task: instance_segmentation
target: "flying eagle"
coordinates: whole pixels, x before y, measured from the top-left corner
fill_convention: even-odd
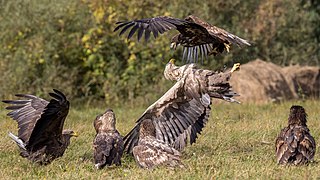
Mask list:
[[[202,60],[209,55],[216,55],[225,51],[229,52],[231,45],[236,45],[240,47],[245,45],[250,46],[250,44],[248,41],[230,33],[225,30],[212,25],[193,15],[190,15],[183,20],[176,18],[164,16],[143,19],[130,21],[117,22],[117,26],[113,31],[121,30],[119,34],[120,35],[124,34],[127,30],[131,28],[127,38],[130,39],[137,30],[138,32],[137,37],[139,41],[144,33],[146,42],[150,37],[151,31],[156,39],[160,33],[161,34],[172,29],[176,29],[180,33],[172,37],[171,42],[171,48],[176,49],[176,47],[180,45],[183,46],[183,55],[182,59],[188,62],[197,62],[200,55]]]
[[[139,130],[140,135],[138,143],[133,149],[133,154],[136,161],[140,167],[150,169],[160,165],[164,165],[172,167],[178,166],[183,167],[180,159],[181,153],[172,147],[160,140],[156,139],[156,129],[154,125],[152,120],[148,119],[144,119],[140,125],[140,132]]]
[[[291,164],[297,165],[306,164],[311,161],[312,161],[315,154],[316,148],[316,144],[314,139],[311,135],[307,126],[307,115],[304,108],[301,106],[293,106],[290,108],[290,112],[288,120],[288,127],[282,129],[277,139],[275,144],[276,148],[276,154],[277,162],[282,165]]]
[[[221,72],[219,73],[208,70],[198,69],[195,64],[188,64],[181,67],[175,66],[173,60],[171,60],[166,66],[164,73],[166,79],[177,81],[174,86],[167,91],[162,97],[149,107],[147,109],[137,121],[135,126],[124,138],[124,146],[127,153],[132,153],[133,147],[137,145],[139,140],[141,123],[148,118],[153,122],[156,130],[156,139],[162,141],[180,151],[190,142],[190,144],[195,143],[198,134],[200,134],[208,119],[210,112],[211,98],[216,98],[225,100],[231,102],[238,102],[232,97],[236,95],[231,89],[229,82],[232,72],[239,69],[240,64],[235,64],[230,72]]]
[[[123,140],[119,132],[115,129],[116,120],[114,112],[110,109],[107,109],[105,113],[97,116],[94,122],[94,127],[96,131],[96,135],[93,143],[94,149],[94,157],[95,165],[97,169],[100,169],[107,165],[109,166],[113,164],[120,165],[121,165],[121,159],[123,152]]]
[[[18,137],[11,133],[9,135],[16,143],[19,147],[21,156],[39,164],[44,165],[51,163],[55,159],[62,156],[70,143],[70,138],[73,136],[77,136],[76,133],[71,130],[63,130],[63,126],[69,110],[69,102],[64,94],[57,90],[53,89],[54,92],[49,94],[52,98],[49,102],[33,95],[23,94],[16,94],[17,97],[26,98],[22,100],[4,100],[3,102],[11,105],[5,108],[12,111],[6,114],[18,123]]]

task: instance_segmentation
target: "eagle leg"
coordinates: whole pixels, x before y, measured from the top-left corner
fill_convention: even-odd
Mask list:
[[[224,44],[227,52],[229,52],[230,46],[229,44],[225,43]]]

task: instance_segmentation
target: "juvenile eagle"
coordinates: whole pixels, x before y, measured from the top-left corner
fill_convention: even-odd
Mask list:
[[[194,62],[198,61],[199,54],[201,57],[201,61],[209,55],[216,55],[225,51],[229,52],[230,45],[236,45],[240,47],[245,45],[250,46],[250,42],[230,33],[225,30],[212,25],[193,15],[190,15],[183,20],[181,19],[164,16],[143,19],[130,21],[117,22],[118,26],[113,30],[116,31],[122,29],[119,35],[121,35],[129,29],[131,28],[127,38],[130,39],[137,30],[138,32],[137,38],[139,42],[144,32],[146,42],[150,37],[151,31],[156,39],[159,33],[161,34],[172,29],[176,29],[180,33],[172,37],[171,42],[171,48],[176,49],[176,47],[180,45],[183,46],[183,55],[182,59],[188,62]]]
[[[218,73],[208,70],[198,69],[195,64],[190,64],[179,67],[174,65],[172,59],[166,66],[164,73],[165,78],[177,81],[174,86],[167,91],[162,97],[149,107],[147,109],[137,121],[135,126],[124,138],[124,145],[126,152],[131,153],[134,146],[138,145],[141,124],[144,120],[149,119],[153,122],[156,130],[156,139],[160,140],[180,151],[186,146],[188,139],[191,144],[195,142],[197,137],[197,134],[201,132],[207,121],[210,113],[211,98],[216,98],[225,100],[231,102],[238,102],[232,98],[236,95],[231,89],[229,82],[232,73],[239,68],[240,64],[235,64],[233,68],[230,72],[223,73],[225,72]]]
[[[171,147],[167,144],[160,140],[156,139],[156,130],[152,120],[148,119],[144,119],[140,125],[140,135],[138,143],[133,149],[133,154],[136,161],[140,167],[150,169],[160,165],[166,165],[172,167],[176,166],[183,167],[180,158],[181,155],[179,151]]]
[[[276,148],[276,154],[277,162],[282,165],[291,164],[298,165],[305,164],[313,160],[315,154],[316,148],[315,140],[311,135],[307,126],[307,115],[304,108],[301,106],[293,106],[290,108],[290,112],[288,120],[288,127],[282,129],[277,139],[275,144]]]
[[[39,164],[44,165],[51,163],[55,159],[62,156],[70,143],[70,138],[73,136],[78,136],[71,130],[63,130],[63,126],[69,110],[69,102],[64,94],[57,90],[53,89],[54,92],[49,94],[52,98],[49,102],[33,95],[23,94],[16,94],[17,97],[26,98],[22,100],[5,100],[2,102],[7,103],[12,105],[5,108],[8,110],[13,110],[7,114],[9,116],[18,123],[18,137],[11,133],[8,134],[16,143],[19,147],[21,156]]]
[[[94,149],[94,159],[96,168],[100,169],[107,165],[109,166],[113,164],[120,165],[121,165],[121,159],[123,152],[123,140],[119,132],[115,129],[116,121],[115,115],[114,113],[111,109],[107,109],[105,113],[97,116],[94,122],[94,127],[96,131],[96,135],[93,143]]]

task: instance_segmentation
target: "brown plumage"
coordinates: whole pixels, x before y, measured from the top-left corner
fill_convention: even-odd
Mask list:
[[[225,51],[229,52],[230,45],[236,45],[240,47],[245,45],[250,46],[249,42],[218,27],[211,25],[208,23],[193,15],[190,15],[183,20],[181,19],[164,16],[143,19],[130,21],[120,22],[116,23],[118,24],[114,31],[121,29],[120,34],[121,35],[129,29],[131,29],[128,35],[129,40],[137,30],[138,32],[137,38],[139,42],[144,32],[146,41],[150,38],[151,31],[156,39],[159,34],[161,34],[172,29],[175,29],[180,32],[171,39],[171,48],[176,49],[176,47],[180,45],[184,47],[183,50],[183,60],[185,59],[189,62],[195,62],[198,60],[198,56],[201,56],[201,61],[209,55],[216,55]]]
[[[282,129],[277,139],[275,144],[276,148],[276,154],[277,162],[282,165],[291,164],[298,165],[305,164],[313,160],[315,154],[316,148],[315,140],[311,135],[307,126],[307,114],[302,106],[293,106],[290,108],[290,112],[288,120],[288,127]]]
[[[183,168],[183,164],[181,163],[180,156],[181,156],[180,152],[175,149],[167,144],[160,140],[156,139],[156,130],[153,123],[150,119],[146,119],[141,122],[140,129],[140,135],[138,143],[133,149],[133,154],[136,161],[140,167],[150,169],[161,165],[173,167],[178,166]]]
[[[239,64],[235,65],[232,71],[224,73],[218,73],[208,70],[199,69],[193,64],[180,67],[175,66],[171,60],[167,65],[164,72],[165,77],[168,79],[177,81],[174,86],[167,91],[162,97],[149,107],[147,109],[138,120],[134,128],[124,137],[125,149],[128,153],[132,152],[133,147],[137,145],[140,135],[140,127],[142,122],[146,119],[150,119],[154,124],[156,131],[156,139],[160,140],[180,151],[189,143],[192,144],[196,141],[198,134],[200,134],[208,119],[210,112],[211,98],[217,98],[232,102],[238,102],[232,98],[236,95],[231,89],[229,82],[231,75],[231,73],[239,68]]]
[[[70,138],[73,136],[78,136],[71,130],[63,130],[63,126],[69,110],[69,102],[63,93],[54,89],[54,93],[48,93],[52,98],[49,102],[36,96],[24,94],[18,94],[15,96],[25,98],[24,100],[4,100],[3,102],[12,105],[5,108],[12,111],[7,114],[9,116],[18,123],[18,137],[9,132],[9,136],[16,142],[20,149],[20,155],[34,162],[44,165],[48,164],[56,158],[61,157],[70,143]]]
[[[93,143],[94,149],[94,159],[96,168],[100,169],[107,165],[109,166],[113,164],[117,165],[121,165],[121,159],[123,152],[123,140],[119,132],[115,129],[116,120],[114,112],[110,109],[107,109],[105,113],[97,116],[94,122],[94,127],[96,131],[96,135]]]

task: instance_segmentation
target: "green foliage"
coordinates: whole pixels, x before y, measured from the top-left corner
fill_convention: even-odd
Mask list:
[[[0,1],[0,77],[0,93],[2,98],[17,92],[43,94],[54,88],[62,89],[71,98],[104,99],[108,103],[121,103],[125,100],[132,103],[136,99],[141,99],[149,104],[168,88],[171,83],[164,80],[162,74],[165,65],[170,58],[181,59],[182,50],[174,52],[169,49],[169,38],[176,32],[169,32],[155,40],[153,38],[147,43],[142,40],[138,43],[135,37],[129,42],[112,31],[118,21],[165,15],[182,18],[190,14],[194,14],[213,24],[226,29],[231,32],[252,42],[253,46],[246,48],[233,48],[230,53],[212,57],[202,65],[210,69],[219,69],[224,65],[231,66],[235,62],[245,63],[254,59],[259,58],[283,65],[301,63],[299,64],[319,65],[320,50],[319,31],[320,15],[318,1],[308,0],[286,0],[282,1],[272,0],[253,0],[243,1],[237,0],[195,1],[187,0],[165,1],[137,0],[126,1],[112,0],[70,0],[66,1],[62,0],[51,1],[47,0],[17,0],[13,1]]]
[[[318,145],[320,132],[319,123],[319,101],[308,101],[304,102],[287,102],[283,104],[273,104],[259,105],[222,103],[218,105],[214,103],[209,121],[194,145],[186,147],[182,154],[182,160],[186,169],[173,169],[162,167],[151,170],[145,170],[138,167],[131,156],[124,156],[120,167],[111,167],[100,170],[95,170],[93,162],[93,151],[92,144],[95,133],[93,122],[95,116],[105,111],[105,108],[87,108],[81,104],[77,105],[73,103],[64,128],[73,129],[79,134],[78,138],[73,138],[63,157],[57,159],[47,166],[36,165],[19,156],[18,148],[8,136],[8,131],[17,134],[16,123],[6,116],[7,111],[0,111],[0,155],[1,161],[0,166],[2,179],[316,179],[320,176],[319,151],[316,151],[315,162],[307,166],[291,167],[280,166],[276,164],[274,142],[281,128],[286,127],[289,110],[292,104],[299,104],[305,107],[308,114],[308,126]],[[134,108],[123,107],[114,109],[117,120],[117,128],[123,136],[129,132],[146,107],[139,106]]]

